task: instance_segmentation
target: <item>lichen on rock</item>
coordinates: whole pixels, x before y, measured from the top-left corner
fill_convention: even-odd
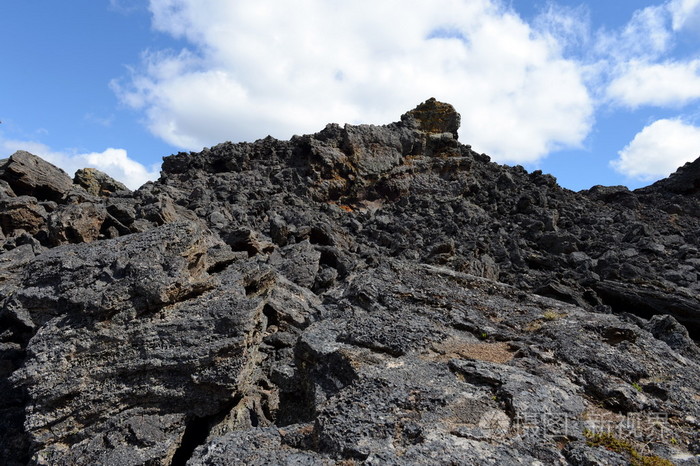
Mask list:
[[[96,196],[107,196],[118,191],[129,191],[129,189],[122,183],[113,179],[113,178],[101,171],[94,168],[85,168],[76,171],[73,181],[74,183],[83,187],[90,194]]]
[[[452,105],[438,101],[434,98],[431,98],[420,104],[414,109],[404,114],[401,118],[402,122],[412,125],[421,131],[432,134],[451,133],[456,140],[458,137],[458,130],[460,126],[461,118],[460,114],[456,111]]]

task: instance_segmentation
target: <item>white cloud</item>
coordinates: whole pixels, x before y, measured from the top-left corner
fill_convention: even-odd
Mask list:
[[[0,138],[0,151],[6,157],[18,150],[24,150],[41,157],[45,160],[64,170],[72,177],[76,170],[89,167],[99,169],[124,184],[131,189],[136,189],[148,181],[157,179],[159,175],[159,169],[156,165],[149,168],[129,158],[126,150],[109,148],[102,152],[84,153],[76,153],[55,151],[44,144],[33,141],[23,141]]]
[[[595,49],[604,66],[600,67],[600,78],[597,84],[602,101],[634,109],[646,105],[665,107],[681,107],[700,97],[700,60],[684,58],[676,52],[680,30],[696,23],[700,27],[700,0],[671,0],[635,11],[630,21],[618,31],[599,31]]]
[[[591,38],[590,24],[591,23],[589,6],[581,5],[574,7],[566,6],[551,2],[535,19],[532,26],[540,33],[549,35],[554,42],[555,46],[560,45],[564,50],[569,49],[575,50],[587,47]]]
[[[674,31],[676,31],[691,27],[695,27],[700,26],[700,0],[673,0],[668,4],[668,8],[672,16],[672,26]]]
[[[386,123],[398,120],[400,114],[431,96],[455,105],[462,116],[461,140],[503,161],[532,162],[560,146],[578,146],[591,129],[593,107],[577,63],[563,58],[557,42],[542,36],[494,0],[437,0],[431,3],[418,0],[352,1],[305,0],[298,2],[247,0],[228,2],[217,0],[150,0],[154,28],[190,42],[193,50],[176,53],[155,52],[145,55],[142,69],[134,73],[129,82],[113,85],[122,101],[144,112],[151,132],[173,145],[194,150],[226,140],[253,140],[270,134],[284,140],[292,135],[319,131],[327,123]]]
[[[700,59],[687,62],[668,62],[652,64],[636,61],[628,63],[625,70],[611,82],[608,88],[608,97],[622,104],[633,108],[642,105],[673,106],[683,105],[694,99],[700,98]]]
[[[655,59],[667,52],[672,44],[673,37],[668,27],[669,13],[665,4],[663,5],[651,6],[635,11],[631,19],[624,27],[617,31],[608,31],[602,30],[598,32],[596,47],[596,54],[612,62],[624,62],[635,59]]]
[[[619,158],[611,162],[611,166],[618,172],[628,177],[641,180],[648,181],[667,176],[687,162],[695,160],[700,154],[700,128],[684,122],[678,119],[661,119],[647,126],[633,138],[633,139],[624,149],[619,152]]]

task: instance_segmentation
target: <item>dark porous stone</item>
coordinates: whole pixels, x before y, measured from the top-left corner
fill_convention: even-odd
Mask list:
[[[26,195],[33,196],[40,200],[47,200],[60,201],[71,190],[73,183],[69,176],[62,170],[36,156],[25,151],[17,151],[11,156],[0,170],[0,175],[12,188],[13,192],[19,195]]]
[[[682,464],[698,463],[700,418],[700,283],[700,199],[698,195],[698,160],[645,189],[597,186],[577,194],[559,187],[552,175],[496,164],[457,140],[460,116],[452,106],[431,98],[389,125],[328,125],[319,132],[282,141],[270,137],[250,143],[224,143],[196,152],[165,157],[160,178],[132,192],[94,169],[78,171],[74,184],[65,173],[29,153],[19,152],[0,162],[0,435],[0,464],[107,465],[403,465],[628,464],[631,451]],[[590,442],[591,432],[607,427],[627,450],[615,452]]]

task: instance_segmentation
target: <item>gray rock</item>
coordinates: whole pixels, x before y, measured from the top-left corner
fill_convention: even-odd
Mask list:
[[[295,283],[303,287],[312,288],[319,270],[319,264],[322,254],[312,246],[308,240],[299,243],[288,246],[280,250],[275,249],[269,259],[269,264],[279,270],[282,274]]]
[[[636,191],[599,187],[578,194],[559,188],[552,176],[497,164],[456,141],[460,115],[450,106],[431,99],[390,125],[329,125],[319,133],[278,141],[270,137],[251,143],[224,143],[199,152],[166,157],[161,178],[130,193],[88,171],[87,189],[47,175],[52,167],[24,153],[0,163],[0,437],[0,464],[430,464],[620,464],[630,458],[587,444],[587,431],[604,425],[639,451],[675,461],[696,461],[700,420],[700,354],[695,340],[700,333],[697,273],[700,269],[700,205],[693,189],[669,189],[679,178]],[[682,169],[682,179],[693,179],[693,164]]]
[[[330,466],[337,463],[312,452],[302,451],[290,448],[285,448],[281,432],[274,428],[266,428],[253,431],[233,432],[214,439],[204,446],[200,446],[194,453],[193,457],[186,463],[191,466],[200,466],[218,464],[224,465],[232,463],[261,466],[265,465],[272,466],[282,465],[289,466],[300,466],[304,465],[319,466]]]
[[[60,201],[71,189],[73,184],[69,176],[62,170],[36,156],[25,151],[16,151],[2,167],[2,179],[9,183],[15,194],[33,196],[40,200],[47,200]]]
[[[626,466],[630,463],[625,457],[620,454],[601,448],[590,447],[583,444],[570,444],[565,451],[565,455],[567,459],[571,464],[579,466]]]

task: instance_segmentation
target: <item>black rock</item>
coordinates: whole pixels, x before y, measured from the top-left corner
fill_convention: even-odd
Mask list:
[[[598,186],[577,194],[559,187],[551,175],[496,164],[456,140],[460,117],[451,105],[430,99],[388,126],[331,124],[317,134],[236,144],[228,142],[197,152],[165,157],[161,178],[131,193],[112,180],[88,170],[72,183],[66,174],[29,153],[19,152],[0,164],[0,444],[0,464],[429,464],[620,464],[668,460],[696,464],[700,423],[700,284],[700,203],[696,187],[698,161],[681,168],[674,176],[641,190]],[[595,445],[591,436],[602,429],[612,430],[618,451]]]

